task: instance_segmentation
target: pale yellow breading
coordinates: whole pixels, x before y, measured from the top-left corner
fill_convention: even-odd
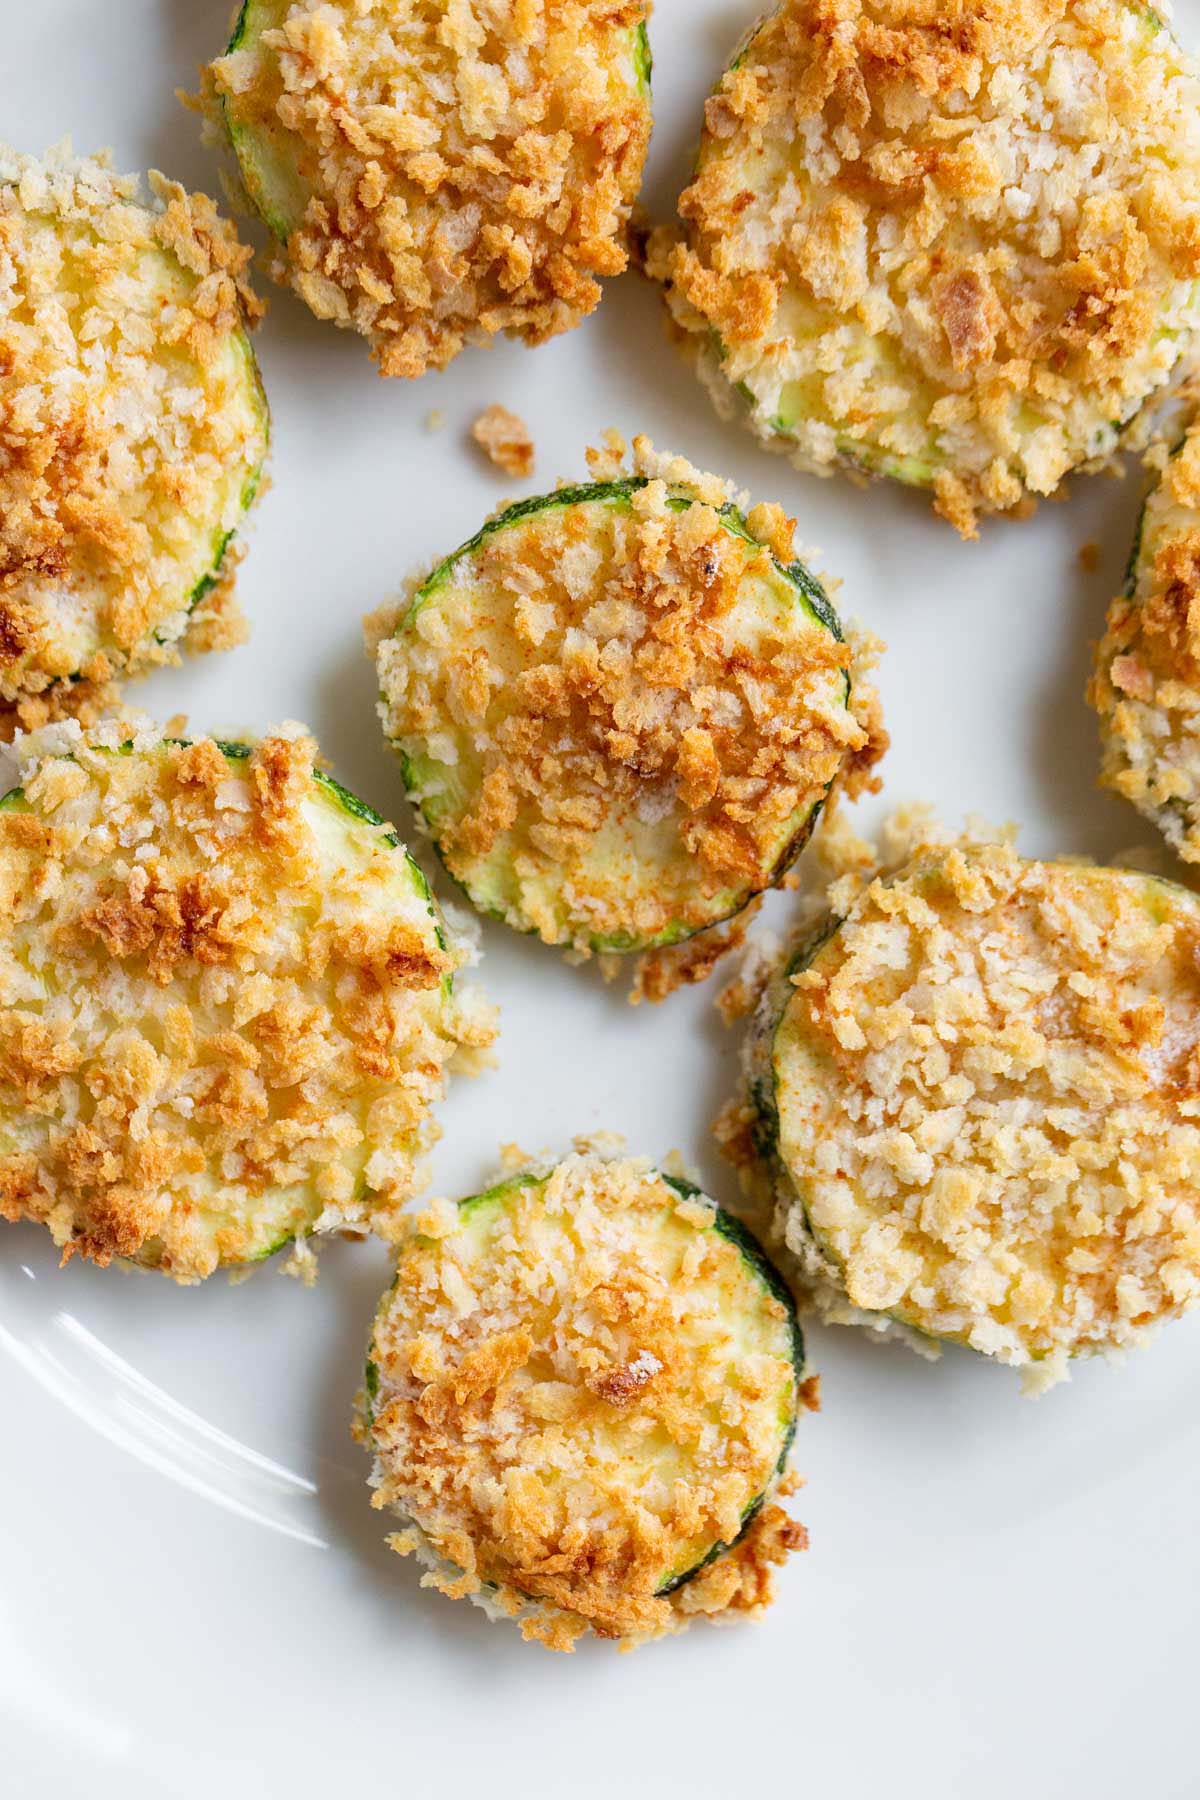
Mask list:
[[[734,531],[721,518],[733,490],[638,438],[631,463],[636,484],[622,503],[548,505],[488,533],[424,589],[414,582],[405,607],[374,627],[384,729],[406,758],[410,784],[448,869],[477,900],[519,927],[583,951],[672,941],[728,915],[772,882],[794,854],[809,816],[834,781],[852,793],[876,781],[871,772],[887,741],[868,666],[878,645],[844,641],[810,617],[784,571],[794,557],[793,522],[775,505],[754,506]],[[614,458],[599,457],[604,478],[614,480]]]
[[[1200,863],[1200,425],[1193,421],[1182,444],[1170,459],[1148,499],[1139,526],[1139,539],[1127,589],[1111,603],[1104,637],[1099,644],[1088,698],[1101,717],[1102,780],[1156,823],[1184,861]]]
[[[0,148],[0,708],[14,725],[85,708],[92,693],[110,699],[112,677],[174,660],[197,601],[229,618],[235,556],[225,549],[257,485],[267,446],[267,413],[246,331],[262,311],[243,273],[250,254],[208,199],[151,174],[152,204],[143,203],[136,179],[115,175],[106,158],[75,158],[63,147],[39,160]]]
[[[535,1166],[476,1199],[428,1216],[399,1255],[396,1278],[377,1315],[358,1432],[376,1452],[375,1505],[396,1509],[406,1523],[393,1546],[433,1565],[426,1584],[518,1620],[525,1635],[566,1650],[586,1631],[632,1644],[682,1627],[692,1616],[755,1614],[774,1596],[769,1566],[806,1542],[804,1530],[772,1501],[797,1404],[816,1404],[811,1382],[797,1386],[790,1312],[715,1225],[712,1202],[682,1194],[645,1162],[583,1149],[552,1168]],[[668,1593],[669,1581],[698,1566],[714,1546],[735,1545]],[[769,1499],[743,1537],[743,1514],[765,1494]]]
[[[208,73],[209,109],[232,137],[253,194],[258,176],[247,164],[261,155],[290,165],[292,185],[304,190],[290,217],[273,216],[274,196],[264,212],[285,243],[272,268],[321,317],[365,334],[382,374],[412,377],[447,364],[463,346],[505,332],[535,344],[578,323],[600,300],[599,280],[626,267],[625,226],[641,175],[651,125],[641,34],[646,0],[458,0],[432,8],[415,0],[276,0],[270,29],[214,61]]]
[[[1200,1301],[1200,903],[1187,891],[1136,872],[1020,859],[1009,843],[935,837],[874,879],[843,876],[824,939],[767,992],[750,1061],[752,1110],[726,1113],[722,1130],[736,1160],[763,1154],[774,1179],[775,1229],[796,1258],[800,1284],[843,1296],[826,1309],[834,1319],[955,1339],[1012,1364],[1036,1363],[1052,1378],[1070,1356],[1135,1344],[1146,1328]]]
[[[487,1040],[490,1023],[453,1003],[448,980],[461,952],[445,944],[425,885],[382,827],[348,809],[342,792],[314,775],[314,744],[296,728],[266,738],[249,753],[228,756],[212,739],[172,744],[152,728],[109,723],[84,734],[77,725],[56,725],[21,742],[23,790],[0,807],[0,1216],[45,1223],[66,1257],[131,1258],[187,1282],[267,1253],[297,1234],[346,1226],[393,1231],[415,1185],[448,1061],[460,1043]]]
[[[725,410],[743,405],[754,428],[816,473],[850,465],[933,488],[938,509],[968,536],[980,511],[1006,511],[1055,490],[1069,470],[1113,453],[1121,424],[1166,383],[1194,338],[1200,303],[1200,76],[1151,8],[1107,0],[788,0],[750,38],[706,105],[704,137],[694,179],[680,200],[682,231],[654,234],[647,268],[668,286],[674,314]]]

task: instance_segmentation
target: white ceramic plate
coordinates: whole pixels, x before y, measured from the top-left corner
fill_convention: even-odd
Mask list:
[[[962,1354],[932,1366],[837,1331],[810,1331],[826,1404],[797,1439],[813,1548],[783,1574],[781,1600],[762,1626],[692,1633],[624,1657],[597,1643],[560,1659],[417,1587],[415,1571],[386,1550],[346,1421],[386,1257],[377,1246],[333,1245],[314,1293],[268,1269],[238,1288],[216,1278],[198,1291],[76,1263],[63,1272],[37,1230],[0,1226],[0,1792],[17,1800],[347,1796],[373,1782],[401,1796],[826,1793],[954,1800],[1195,1794],[1193,1613],[1200,1580],[1200,1319],[1174,1326],[1122,1367],[1090,1366],[1038,1403],[1021,1400],[1014,1375]],[[397,768],[381,741],[359,623],[409,569],[456,545],[512,487],[463,442],[484,403],[509,403],[535,430],[540,485],[583,474],[583,450],[608,425],[639,431],[787,506],[844,586],[839,602],[890,642],[881,680],[893,739],[884,796],[863,814],[926,796],[946,814],[1023,820],[1029,850],[1111,854],[1142,837],[1132,812],[1095,790],[1096,734],[1081,697],[1089,649],[1127,553],[1140,484],[1093,478],[1025,524],[992,523],[967,546],[910,495],[803,478],[717,419],[665,345],[656,295],[628,276],[582,329],[534,353],[503,345],[414,385],[379,381],[362,347],[276,293],[258,345],[275,419],[273,485],[259,508],[240,587],[254,632],[248,647],[163,673],[130,694],[160,717],[185,709],[197,729],[259,729],[286,716],[309,721],[342,779],[407,828]],[[727,1195],[707,1127],[731,1082],[736,1051],[702,989],[635,1012],[587,971],[489,925],[481,975],[504,1012],[500,1069],[451,1093],[435,1168],[437,1192],[476,1189],[502,1140],[561,1147],[576,1133],[608,1127],[655,1157],[677,1146]],[[5,0],[0,48],[3,135],[35,152],[61,136],[215,190],[217,167],[172,93],[223,40],[226,0]],[[658,0],[654,22],[656,121],[646,199],[664,213],[683,181],[705,91],[753,11],[753,0]],[[1200,4],[1179,21],[1185,39],[1200,39]],[[1100,567],[1085,575],[1078,552],[1097,541]],[[447,417],[440,435],[422,429],[432,407]]]

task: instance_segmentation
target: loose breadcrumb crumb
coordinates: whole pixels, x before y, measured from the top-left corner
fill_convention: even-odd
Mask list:
[[[640,180],[650,129],[649,93],[643,75],[645,0],[459,0],[432,8],[407,0],[277,0],[269,27],[213,62],[205,76],[205,103],[214,125],[244,150],[246,183],[281,243],[271,265],[275,278],[290,285],[317,316],[366,335],[382,374],[409,378],[446,365],[464,345],[505,332],[533,345],[579,323],[600,300],[599,280],[626,268],[625,227]]]
[[[649,1165],[593,1141],[559,1164],[509,1171],[507,1184],[451,1212],[441,1207],[399,1253],[396,1278],[376,1321],[357,1432],[376,1452],[374,1504],[396,1509],[408,1522],[390,1543],[428,1563],[427,1585],[517,1620],[525,1636],[566,1651],[587,1631],[629,1645],[680,1629],[696,1615],[724,1618],[760,1614],[773,1597],[772,1567],[807,1544],[805,1530],[775,1502],[797,1484],[777,1478],[785,1421],[796,1404],[814,1405],[814,1385],[797,1392],[788,1310],[714,1225],[712,1202],[682,1195]],[[670,1579],[701,1563],[714,1544],[731,1545],[687,1581],[664,1593]],[[745,1510],[765,1492],[768,1501],[743,1535]]]
[[[471,426],[471,437],[493,464],[514,478],[524,478],[533,474],[535,463],[535,446],[528,427],[520,417],[498,404],[492,404],[479,415]]]

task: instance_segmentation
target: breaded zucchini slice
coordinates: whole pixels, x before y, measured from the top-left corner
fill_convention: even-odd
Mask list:
[[[232,578],[231,540],[255,494],[268,444],[268,410],[247,330],[261,309],[242,277],[249,254],[209,200],[151,174],[152,204],[143,203],[136,179],[115,175],[105,158],[75,158],[60,148],[41,161],[0,148],[0,702],[12,705],[79,678],[99,682],[171,659],[199,600],[213,606]]]
[[[117,728],[55,727],[26,740],[22,784],[0,804],[0,1216],[45,1223],[66,1257],[125,1258],[190,1283],[220,1267],[252,1263],[312,1230],[393,1224],[410,1193],[457,1030],[449,993],[453,958],[424,878],[380,818],[313,765],[314,743],[301,735],[271,735],[254,747],[205,739],[183,744],[146,729],[124,743]]]
[[[600,300],[599,279],[626,267],[625,227],[639,184],[651,126],[646,0],[475,0],[451,7],[412,0],[244,0],[228,48],[206,74],[210,110],[230,138],[247,195],[279,242],[271,270],[320,317],[364,334],[382,374],[412,377],[446,365],[468,342],[485,342],[500,331],[534,345],[580,322]]]
[[[1127,798],[1161,829],[1173,849],[1187,862],[1200,862],[1200,426],[1194,420],[1148,497],[1140,519],[1125,586],[1108,611],[1106,632],[1098,647],[1089,698],[1101,717],[1102,782]]]
[[[1194,338],[1200,315],[1200,148],[1193,125],[1200,103],[1200,75],[1154,11],[1126,0],[979,0],[953,17],[910,0],[866,0],[847,9],[811,0],[787,0],[749,35],[708,103],[695,177],[681,199],[682,237],[658,233],[651,246],[650,271],[668,284],[673,310],[723,411],[740,410],[754,431],[818,474],[842,465],[932,489],[938,510],[969,536],[978,512],[1007,510],[1056,489],[1068,471],[1109,457],[1126,422],[1167,382]]]
[[[851,651],[821,585],[792,554],[791,522],[769,505],[744,513],[721,482],[639,445],[639,473],[523,501],[500,513],[410,592],[395,629],[377,644],[384,730],[402,756],[405,782],[447,868],[481,910],[550,942],[585,951],[629,951],[673,943],[736,912],[783,873],[801,849],[835,778],[879,754],[851,696]]]
[[[529,1167],[456,1207],[438,1202],[399,1254],[395,1278],[374,1320],[359,1430],[376,1455],[374,1505],[396,1509],[406,1524],[393,1546],[433,1565],[430,1584],[520,1620],[524,1634],[568,1650],[583,1632],[635,1641],[678,1628],[697,1612],[758,1611],[771,1597],[764,1564],[803,1544],[803,1531],[770,1501],[787,1460],[802,1394],[803,1345],[791,1298],[753,1239],[728,1215],[688,1183],[664,1176],[646,1162],[583,1152],[552,1167]]]
[[[751,1097],[759,1113],[760,1147],[773,1165],[783,1236],[814,1288],[839,1291],[856,1311],[851,1322],[900,1326],[1057,1377],[1069,1357],[1133,1345],[1147,1327],[1189,1309],[1200,1297],[1200,902],[1184,888],[1128,870],[1020,859],[1010,846],[969,843],[921,847],[896,873],[872,881],[842,918],[830,918],[795,958],[781,992]]]

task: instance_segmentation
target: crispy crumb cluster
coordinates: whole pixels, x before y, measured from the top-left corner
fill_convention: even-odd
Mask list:
[[[756,1614],[774,1597],[769,1567],[805,1544],[804,1530],[775,1503],[764,1505],[743,1537],[748,1509],[775,1490],[799,1403],[816,1403],[808,1384],[798,1392],[792,1315],[760,1265],[719,1228],[713,1203],[669,1184],[646,1161],[601,1156],[584,1146],[553,1168],[530,1168],[457,1209],[443,1202],[418,1222],[421,1231],[400,1252],[395,1279],[374,1325],[363,1428],[377,1454],[374,1504],[397,1509],[407,1522],[393,1546],[433,1563],[426,1583],[518,1620],[525,1636],[568,1650],[584,1632],[633,1643],[678,1629],[696,1615]]]
[[[409,783],[449,869],[479,903],[548,941],[601,951],[672,941],[734,912],[787,867],[834,778],[856,792],[887,743],[863,648],[843,641],[829,612],[814,613],[791,571],[793,524],[776,505],[757,505],[742,519],[725,484],[637,439],[631,478],[622,479],[617,449],[592,460],[613,488],[569,490],[500,519],[411,593],[406,608],[373,621],[385,731],[405,756]]]
[[[639,184],[650,128],[644,0],[465,0],[435,7],[407,0],[256,0],[250,25],[208,72],[210,106],[232,137],[248,190],[285,244],[273,268],[319,316],[364,333],[383,374],[413,377],[447,364],[465,344],[505,332],[535,344],[580,322],[600,300],[599,278],[625,268],[624,227]]]
[[[865,883],[843,880],[838,906],[767,1003],[767,1075],[750,1128],[781,1178],[779,1227],[809,1277],[837,1284],[860,1322],[889,1318],[934,1338],[957,1340],[1012,1364],[1036,1362],[1053,1378],[1071,1355],[1134,1344],[1144,1328],[1195,1305],[1200,1292],[1200,903],[1184,889],[1131,871],[1019,859],[1009,844],[970,839],[920,844],[902,866]]]
[[[381,826],[314,770],[312,740],[287,730],[238,755],[205,738],[187,745],[111,723],[87,733],[60,724],[22,742],[22,788],[0,806],[0,1217],[45,1223],[66,1257],[131,1258],[186,1281],[265,1255],[299,1232],[369,1224],[389,1231],[413,1188],[446,1064],[459,1042],[487,1040],[491,1024],[453,1006],[448,979],[459,954],[446,948],[424,882]]]
[[[751,37],[707,104],[698,172],[680,202],[684,237],[659,232],[650,242],[648,269],[669,285],[674,311],[727,408],[739,389],[755,427],[819,473],[846,462],[934,488],[937,508],[968,536],[979,511],[1003,511],[1056,489],[1068,470],[1111,453],[1122,423],[1172,374],[1200,319],[1200,78],[1155,11],[1119,0],[983,0],[950,13],[932,0],[788,0]]]
[[[1106,633],[1098,646],[1089,699],[1100,715],[1103,752],[1102,780],[1157,824],[1184,861],[1200,862],[1200,429],[1194,420],[1181,446],[1171,458],[1146,503],[1128,586],[1109,608]]]
[[[492,463],[506,473],[516,478],[526,478],[534,472],[535,446],[529,429],[522,418],[499,404],[491,404],[475,419],[471,427],[471,437]]]
[[[117,674],[172,660],[197,602],[231,634],[233,557],[225,547],[253,493],[267,447],[267,412],[245,330],[262,310],[243,278],[249,253],[208,200],[152,173],[153,205],[142,203],[136,180],[114,174],[105,158],[75,158],[62,147],[41,160],[0,149],[0,703],[13,723],[31,724],[84,705]],[[68,679],[84,693],[62,699]]]

